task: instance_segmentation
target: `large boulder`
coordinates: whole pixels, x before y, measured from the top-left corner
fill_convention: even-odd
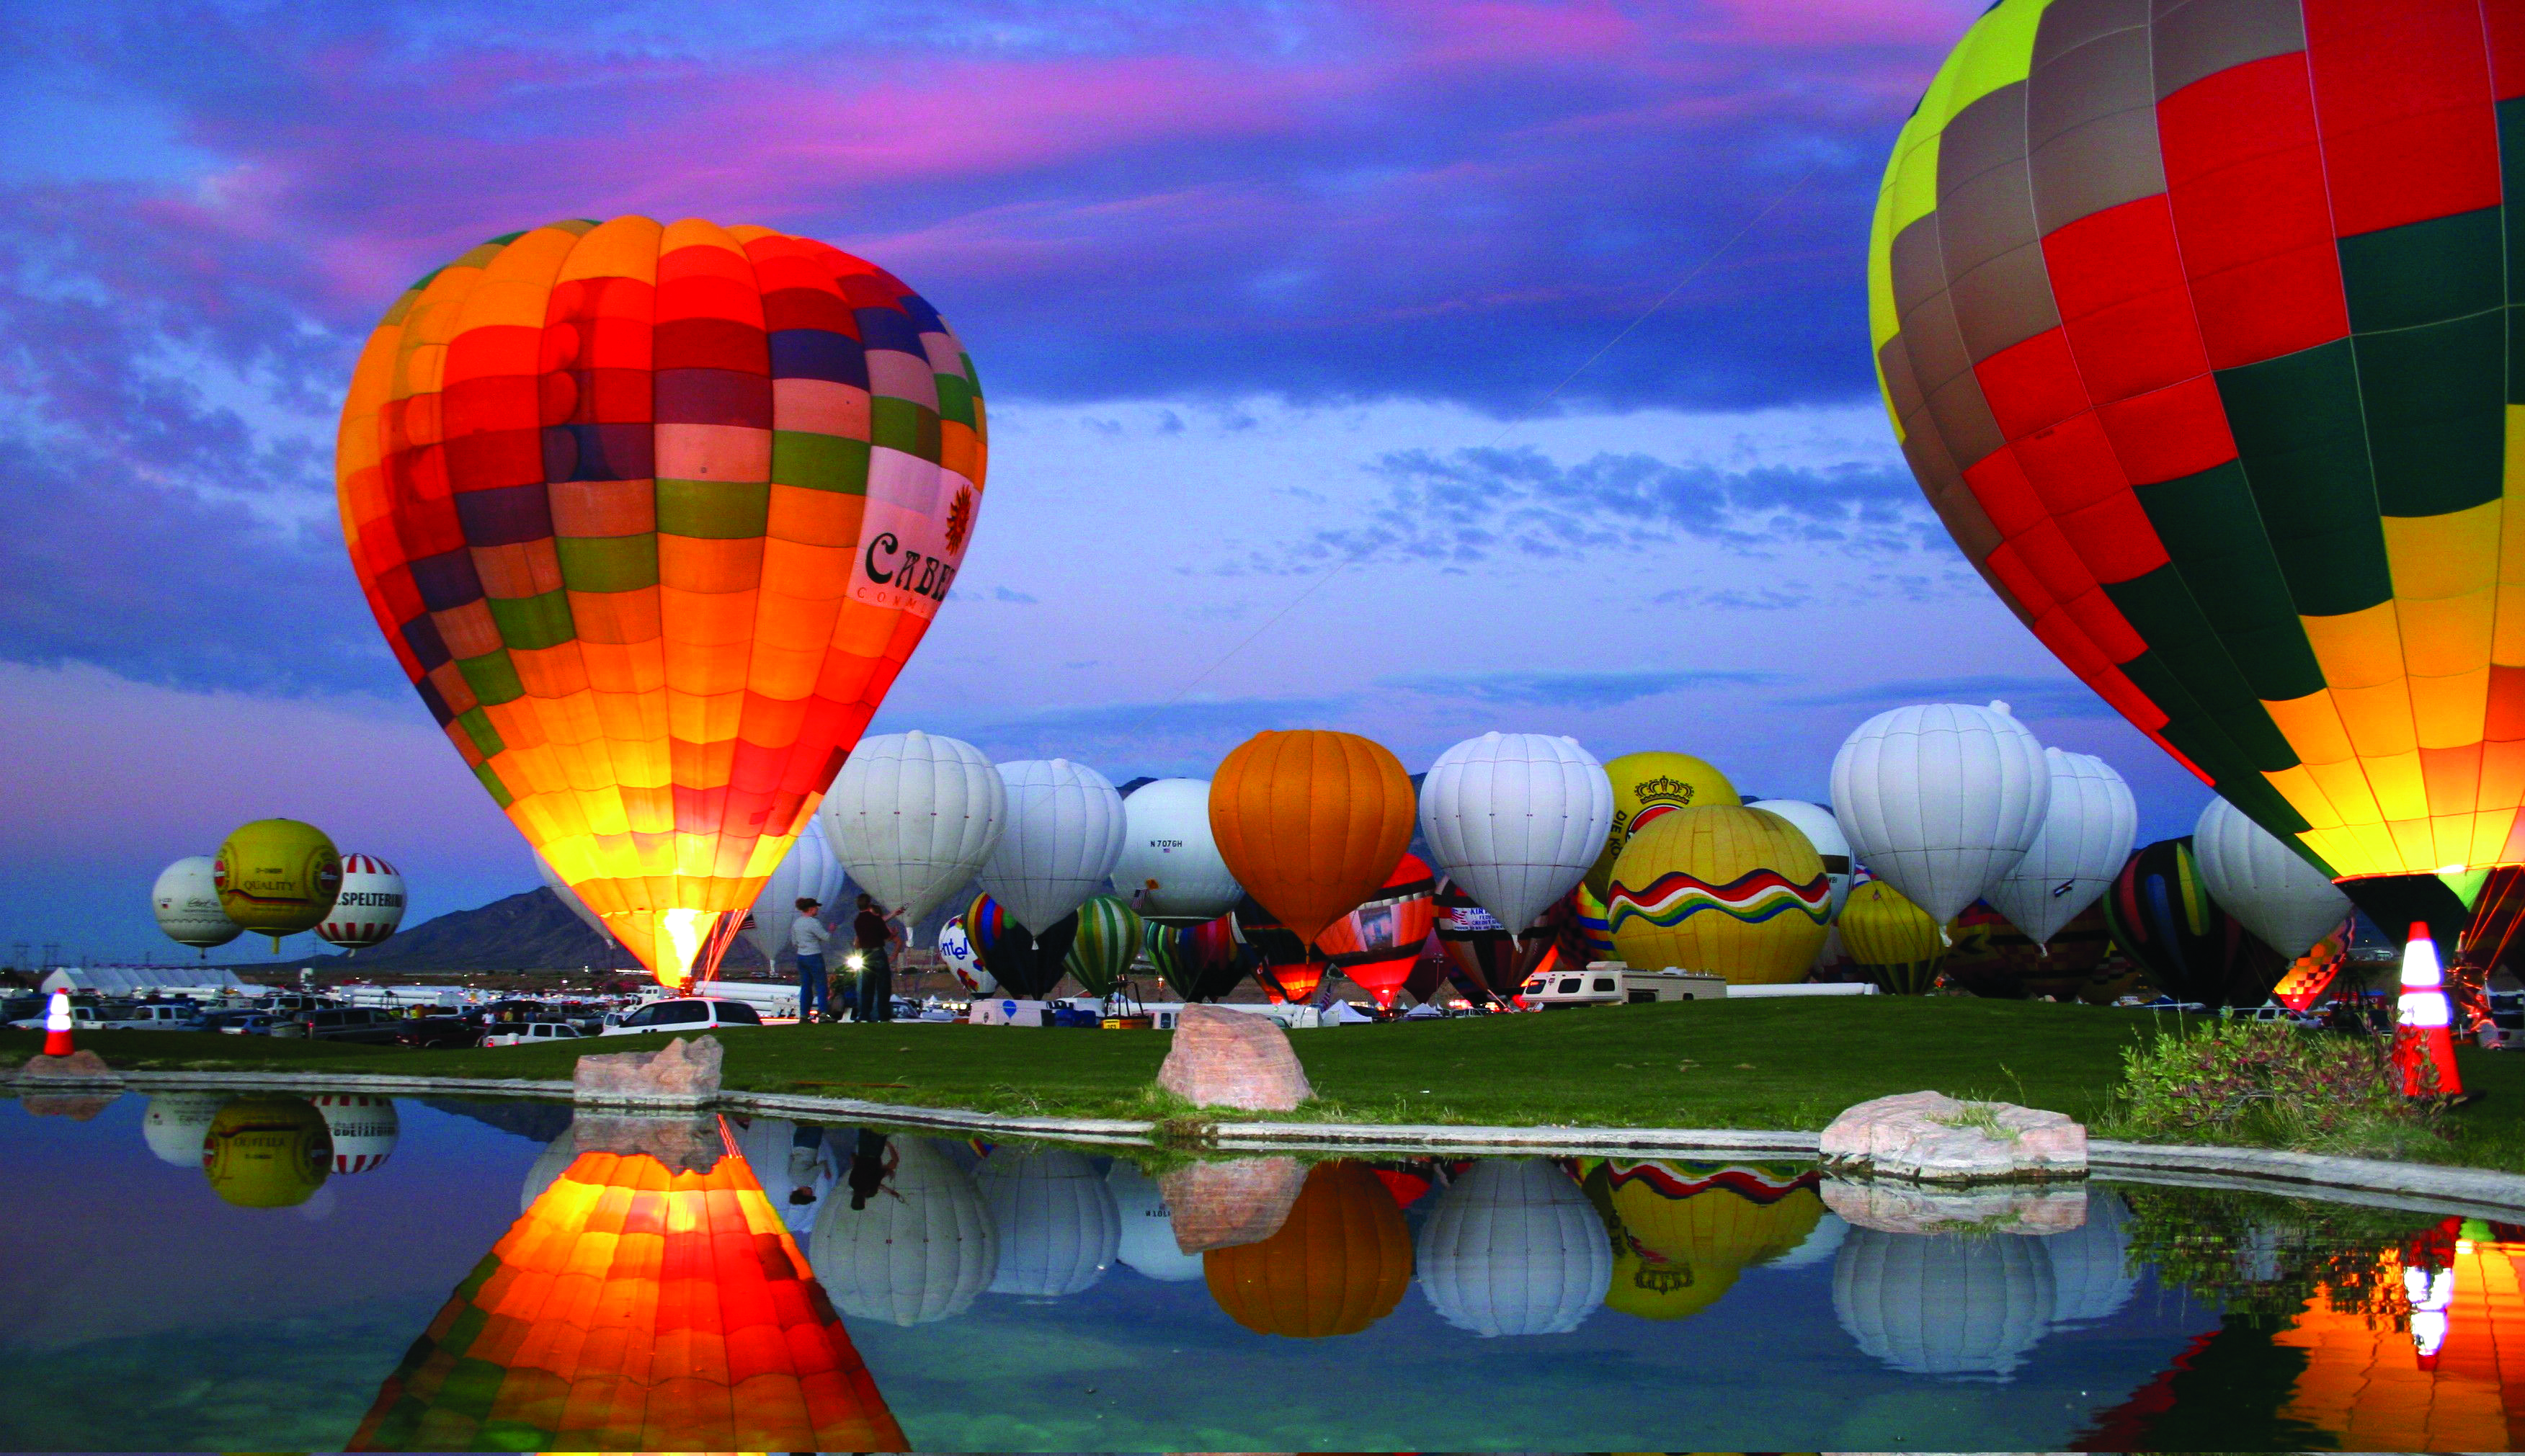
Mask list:
[[[1966,1102],[1930,1091],[1877,1098],[1847,1109],[1821,1135],[1818,1151],[1826,1164],[1924,1182],[2000,1182],[2084,1177],[2087,1167],[2086,1129],[2062,1114],[1997,1102]]]
[[[1272,1018],[1195,1003],[1185,1007],[1179,1015],[1170,1049],[1159,1073],[1158,1085],[1199,1106],[1274,1111],[1292,1111],[1312,1096],[1312,1088],[1284,1031]]]
[[[581,1056],[575,1066],[572,1100],[588,1103],[699,1107],[714,1099],[719,1092],[722,1049],[715,1038],[705,1037],[689,1042],[677,1037],[659,1050]]]

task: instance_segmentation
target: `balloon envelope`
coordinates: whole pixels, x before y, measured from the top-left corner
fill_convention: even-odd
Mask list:
[[[374,1171],[387,1161],[399,1140],[400,1126],[397,1106],[392,1098],[359,1094],[322,1093],[309,1098],[325,1123],[331,1153],[330,1172],[341,1176]]]
[[[1210,821],[1210,781],[1175,777],[1143,784],[1123,800],[1126,836],[1123,850],[1111,874],[1116,892],[1148,920],[1197,925],[1231,911],[1243,893],[1219,852]]]
[[[1527,927],[1522,940],[1512,941],[1507,927],[1451,880],[1441,880],[1435,897],[1433,927],[1441,954],[1457,973],[1481,990],[1503,998],[1513,995],[1522,983],[1558,949],[1569,911],[1566,896],[1555,909],[1556,923]],[[1593,958],[1609,958],[1612,949],[1608,940],[1604,954]],[[1585,894],[1583,887],[1573,887],[1573,894]]]
[[[1837,1320],[1867,1355],[1910,1375],[2005,1377],[2014,1371],[2048,1332],[2055,1313],[2055,1283],[2043,1239],[2023,1237],[1969,1238],[1897,1234],[1854,1227],[1844,1240],[1834,1264],[1833,1304]]]
[[[1935,985],[1946,946],[1937,922],[1884,880],[1870,880],[1856,887],[1837,926],[1844,951],[1857,967],[1888,995],[1926,995]]]
[[[963,915],[951,918],[941,929],[937,948],[948,969],[968,993],[979,995],[988,995],[997,990],[997,979],[984,967],[981,955],[965,929]]]
[[[1221,915],[1210,921],[1187,927],[1150,921],[1145,927],[1144,952],[1171,990],[1188,1002],[1222,998],[1250,973],[1240,954],[1231,915]]]
[[[1329,966],[1321,954],[1282,924],[1248,894],[1230,919],[1231,929],[1255,977],[1261,982],[1273,1001],[1302,1002],[1313,997]]]
[[[2131,792],[2119,774],[2097,757],[2045,749],[2052,786],[2044,822],[2023,857],[1999,877],[1983,898],[2038,946],[2048,943],[2059,930],[2100,898],[2131,852],[2137,834],[2137,810]]]
[[[984,968],[1011,995],[1037,999],[1051,993],[1065,972],[1065,959],[1079,925],[1074,913],[1059,922],[1038,938],[985,895],[976,898],[960,919]]]
[[[1490,733],[1455,745],[1440,755],[1421,782],[1418,799],[1419,823],[1435,863],[1507,926],[1525,927],[1582,879],[1612,829],[1612,787],[1602,765],[1572,739],[1548,735]]]
[[[2043,826],[2050,805],[2051,769],[2035,737],[2001,704],[1984,707],[1943,704],[1898,707],[1871,718],[1851,734],[1835,756],[1830,781],[1836,817],[1857,854],[1872,874],[1887,881],[1940,923],[1953,918],[2022,858]]]
[[[160,873],[152,889],[152,908],[161,931],[179,944],[200,948],[215,947],[234,940],[243,930],[222,907],[211,856],[196,855],[174,861]]]
[[[2213,901],[2199,869],[2190,837],[2150,844],[2131,858],[2104,898],[2108,924],[2117,946],[2143,967],[2150,981],[2166,995],[2211,1007],[2260,1005],[2286,971],[2289,961],[2253,938],[2241,921]]]
[[[1026,1153],[1003,1146],[984,1159],[973,1174],[999,1241],[999,1263],[989,1291],[1054,1298],[1079,1292],[1098,1282],[1116,1255],[1119,1231],[1118,1212],[1112,1192],[1084,1156],[1056,1147]]]
[[[1406,853],[1374,897],[1329,926],[1316,941],[1332,966],[1372,996],[1380,1008],[1389,1008],[1411,972],[1433,926],[1435,880],[1428,866],[1416,856]]]
[[[1604,847],[1585,879],[1601,899],[1608,892],[1612,865],[1627,838],[1659,814],[1680,807],[1742,804],[1737,789],[1714,766],[1696,756],[1673,752],[1652,751],[1620,755],[1605,764],[1613,799],[1613,816]]]
[[[2320,870],[2223,799],[2212,796],[2196,822],[2193,840],[2201,875],[2211,898],[2275,950],[2292,959],[2302,955],[2352,915],[2351,900]]]
[[[339,510],[355,572],[402,668],[466,763],[522,834],[662,982],[680,983],[718,914],[749,906],[934,618],[970,540],[984,478],[983,416],[972,364],[933,309],[883,269],[821,243],[755,227],[627,217],[538,227],[482,244],[424,276],[390,307],[362,353],[344,408],[336,459]]]
[[[992,1281],[998,1265],[998,1241],[974,1180],[925,1138],[896,1137],[885,1140],[881,1178],[871,1194],[842,1189],[821,1198],[806,1248],[817,1277],[845,1315],[910,1327],[950,1319],[965,1312]]]
[[[371,854],[354,853],[341,856],[342,879],[332,906],[316,931],[326,943],[352,949],[374,946],[390,938],[398,929],[406,907],[406,888],[402,877],[393,865]]]
[[[2118,951],[2112,941],[2104,904],[2100,898],[2055,932],[2048,944],[2039,946],[1987,902],[1975,902],[1947,927],[1949,945],[1938,968],[1948,984],[1983,997],[2022,999],[2045,996],[2102,1006],[2140,990],[2145,978],[2139,965]]]
[[[1786,800],[1762,800],[1747,805],[1786,819],[1806,837],[1821,860],[1830,888],[1829,919],[1837,919],[1848,898],[1853,879],[1853,862],[1849,843],[1829,808],[1807,801]]]
[[[1745,1268],[1780,1257],[1805,1243],[1825,1214],[1814,1175],[1755,1166],[1613,1160],[1595,1164],[1587,1173],[1587,1189],[1614,1226],[1612,1270],[1606,1301],[1616,1312],[1652,1320],[1685,1319],[1706,1309],[1732,1288]]]
[[[833,857],[887,911],[900,913],[907,925],[917,923],[972,880],[1000,840],[1008,814],[1006,782],[980,751],[968,743],[915,731],[865,738],[850,752],[816,814]]]
[[[1674,967],[1715,974],[1739,984],[1779,984],[1803,979],[1822,943],[1830,893],[1822,862],[1806,837],[1786,820],[1758,809],[1705,804],[1660,814],[1629,837],[1614,868],[1607,921],[1623,961],[1644,968]]]
[[[1410,1281],[1412,1255],[1410,1236],[1402,1213],[1382,1184],[1363,1163],[1344,1160],[1320,1163],[1308,1171],[1303,1187],[1278,1231],[1258,1242],[1209,1250],[1203,1254],[1208,1288],[1215,1301],[1238,1324],[1259,1334],[1314,1338],[1357,1334],[1392,1313]]]
[[[1613,1259],[1603,1223],[1561,1165],[1550,1158],[1482,1158],[1441,1193],[1416,1238],[1416,1267],[1420,1286],[1442,1318],[1482,1337],[1568,1333],[1603,1304]]]
[[[1008,795],[1008,822],[978,876],[980,888],[1029,929],[1049,927],[1071,915],[1087,898],[1102,893],[1121,852],[1126,831],[1121,800],[1112,784],[1094,770],[1063,759],[1015,761],[999,766]]]
[[[226,838],[214,860],[213,876],[222,908],[239,927],[276,938],[311,929],[329,912],[341,885],[341,856],[322,831],[299,821],[275,818],[256,821],[239,827]]]
[[[1171,1211],[1157,1182],[1126,1159],[1116,1157],[1105,1180],[1115,1201],[1119,1222],[1116,1258],[1143,1276],[1164,1283],[1185,1283],[1203,1278],[1204,1266],[1200,1253],[1183,1253],[1174,1237]]]
[[[1142,947],[1144,928],[1140,917],[1116,896],[1100,896],[1087,900],[1076,912],[1076,931],[1063,964],[1089,994],[1100,997],[1111,995],[1128,974]]]
[[[1212,782],[1211,822],[1221,855],[1240,885],[1304,944],[1311,944],[1328,925],[1370,898],[1409,848],[1416,811],[1410,778],[1391,752],[1369,740],[1346,733],[1306,730],[1259,734],[1228,753]]]

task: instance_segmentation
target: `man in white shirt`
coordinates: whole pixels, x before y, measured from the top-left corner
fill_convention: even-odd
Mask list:
[[[791,939],[798,964],[800,981],[799,1011],[801,1023],[818,1021],[818,1010],[829,1020],[831,1013],[824,954],[830,934],[816,916],[821,902],[812,898],[800,898],[795,903],[798,912],[791,926]]]

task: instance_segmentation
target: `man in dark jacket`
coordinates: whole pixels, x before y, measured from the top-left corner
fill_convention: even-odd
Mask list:
[[[861,968],[858,980],[856,1010],[859,1020],[875,1022],[892,1020],[890,948],[900,936],[869,895],[862,894],[857,897],[858,912],[854,920],[854,936]]]

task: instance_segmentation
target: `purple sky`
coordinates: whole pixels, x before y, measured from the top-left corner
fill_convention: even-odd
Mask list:
[[[332,516],[332,422],[359,340],[403,283],[484,237],[560,217],[700,216],[805,231],[879,261],[939,305],[972,351],[993,410],[989,499],[959,589],[876,723],[965,735],[1000,758],[1063,753],[1110,774],[1202,772],[1257,728],[1334,725],[1379,737],[1416,770],[1454,740],[1489,728],[1571,732],[1601,755],[1659,747],[1702,753],[1758,793],[1820,799],[1833,748],[1866,714],[1906,700],[2009,698],[2047,743],[2103,753],[2135,783],[2147,839],[2187,831],[2205,794],[2059,668],[1972,577],[1910,485],[1872,391],[1861,281],[1866,219],[1893,131],[1980,0],[1722,0],[1665,5],[911,4],[763,8],[340,2],[322,5],[14,7],[0,23],[12,121],[0,140],[0,936],[107,956],[164,950],[144,905],[155,869],[251,817],[288,812],[405,866],[421,917],[532,885],[528,852],[427,722],[359,604]]]

